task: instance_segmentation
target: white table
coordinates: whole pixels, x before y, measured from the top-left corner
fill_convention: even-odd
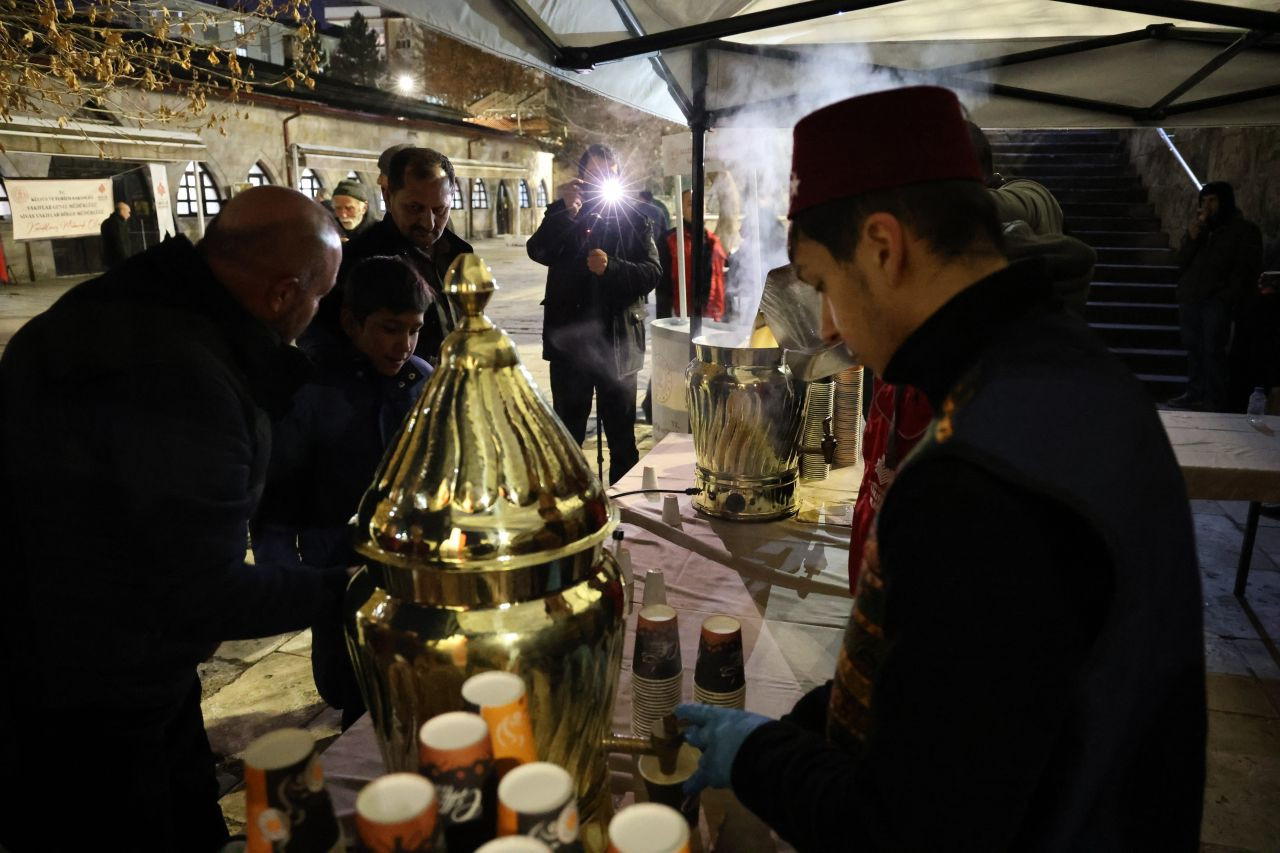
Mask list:
[[[1189,498],[1250,502],[1234,588],[1235,596],[1243,597],[1247,583],[1262,502],[1280,502],[1280,416],[1250,416],[1238,414],[1162,411],[1160,416],[1168,434],[1186,483]]]

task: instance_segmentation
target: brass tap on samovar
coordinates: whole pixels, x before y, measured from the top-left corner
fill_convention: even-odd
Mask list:
[[[604,748],[619,674],[624,629],[623,590],[618,565],[602,545],[618,522],[605,491],[571,436],[536,389],[510,338],[482,314],[497,285],[483,260],[468,253],[449,266],[445,289],[463,320],[443,343],[440,364],[383,460],[353,522],[356,550],[370,561],[347,591],[348,641],[387,770],[417,770],[417,729],[436,714],[462,709],[461,685],[467,677],[486,670],[505,669],[523,676],[538,757],[563,766],[576,779],[583,825],[608,820],[609,802]]]

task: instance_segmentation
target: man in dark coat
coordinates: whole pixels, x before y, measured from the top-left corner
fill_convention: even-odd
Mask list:
[[[1161,423],[1135,377],[1058,301],[1039,261],[1007,262],[994,206],[983,188],[955,94],[936,87],[908,87],[854,98],[817,111],[796,124],[793,154],[790,250],[796,273],[822,294],[824,338],[844,341],[878,376],[919,389],[934,406],[935,419],[889,488],[871,536],[833,682],[811,694],[780,722],[733,709],[683,704],[676,713],[692,723],[685,737],[704,751],[691,786],[732,786],[739,799],[800,850],[1198,850],[1204,778],[1206,711],[1200,591],[1186,487]]]
[[[339,183],[335,188],[332,201],[334,216],[341,228],[343,241],[346,242],[359,236],[374,224],[374,220],[370,214],[365,188],[358,181],[347,179]]]
[[[559,187],[560,198],[548,207],[542,223],[525,245],[530,259],[549,268],[544,302],[543,358],[549,362],[553,407],[576,441],[584,442],[593,395],[608,443],[610,458],[609,482],[618,480],[640,460],[634,435],[637,400],[637,376],[645,355],[645,296],[657,286],[661,271],[651,223],[623,197],[616,154],[604,145],[591,145],[580,159],[577,178]]]
[[[131,215],[131,208],[126,202],[117,202],[114,212],[101,223],[100,231],[102,243],[102,256],[104,268],[108,270],[121,263],[133,254],[127,221]]]
[[[455,174],[452,163],[441,153],[428,148],[406,147],[397,151],[390,159],[384,196],[387,206],[387,215],[361,235],[345,244],[338,278],[341,284],[353,266],[365,258],[376,256],[400,256],[411,262],[429,288],[429,301],[415,353],[434,367],[438,365],[440,347],[444,338],[457,326],[452,307],[442,291],[445,272],[456,257],[473,251],[472,247],[448,228]],[[319,355],[322,350],[343,349],[347,346],[347,337],[341,326],[342,289],[334,289],[321,304],[314,321],[300,342],[303,347]]]
[[[1200,191],[1197,219],[1190,225],[1178,250],[1177,261],[1181,271],[1177,289],[1182,340],[1188,351],[1188,381],[1186,391],[1168,402],[1171,407],[1222,412],[1226,409],[1228,374],[1228,349],[1233,321],[1240,319],[1239,310],[1251,303],[1250,297],[1262,268],[1262,240],[1259,228],[1245,219],[1235,203],[1234,191],[1230,184],[1218,181],[1205,184]]]
[[[0,772],[6,781],[0,803],[0,844],[11,851],[100,849],[123,831],[130,851],[215,851],[226,841],[212,754],[203,727],[197,666],[224,640],[262,637],[303,628],[339,609],[347,572],[245,564],[248,524],[261,492],[271,451],[269,414],[281,412],[309,369],[304,355],[287,343],[304,328],[336,277],[340,239],[328,213],[300,193],[277,186],[251,189],[229,201],[197,247],[179,236],[72,290],[17,332],[0,360],[0,473],[4,592],[0,597]]]

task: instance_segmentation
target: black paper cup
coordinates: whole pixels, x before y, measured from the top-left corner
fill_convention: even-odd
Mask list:
[[[714,615],[706,619],[702,625],[697,658],[695,666],[694,683],[703,690],[715,693],[729,694],[745,687],[745,675],[741,623],[736,619],[723,615]]]
[[[638,617],[632,669],[635,676],[656,681],[664,681],[680,674],[682,669],[679,629],[675,610],[667,605],[651,605],[641,609]]]

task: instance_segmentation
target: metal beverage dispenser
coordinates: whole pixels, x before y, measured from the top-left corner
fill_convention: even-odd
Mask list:
[[[445,289],[462,320],[442,346],[440,365],[383,460],[353,519],[356,550],[369,560],[347,590],[347,639],[388,771],[417,770],[417,732],[423,722],[443,712],[462,709],[461,685],[467,677],[486,670],[507,670],[523,676],[538,758],[564,766],[576,781],[583,825],[607,820],[610,809],[604,747],[619,675],[624,632],[623,588],[617,563],[603,545],[618,522],[609,500],[576,443],[538,393],[510,338],[482,313],[496,286],[489,268],[475,255],[463,255],[449,268]]]

